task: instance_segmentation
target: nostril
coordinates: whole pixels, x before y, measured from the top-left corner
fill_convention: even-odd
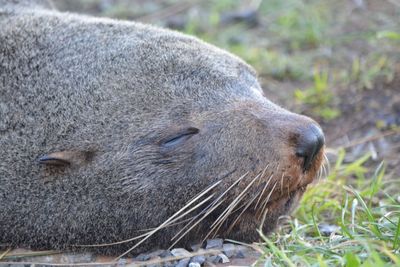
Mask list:
[[[308,171],[315,159],[325,142],[323,133],[321,129],[317,125],[313,124],[302,131],[301,132],[298,141],[296,151],[296,155],[304,159],[303,171]]]

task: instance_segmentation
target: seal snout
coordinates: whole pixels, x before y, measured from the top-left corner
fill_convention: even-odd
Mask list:
[[[304,161],[303,166],[303,170],[304,172],[309,170],[324,144],[325,140],[324,135],[320,127],[315,124],[311,124],[300,132],[296,149],[296,156],[303,158]]]

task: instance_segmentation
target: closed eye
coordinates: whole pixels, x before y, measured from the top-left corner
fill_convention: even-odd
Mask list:
[[[190,127],[186,129],[185,129],[178,133],[171,136],[163,141],[162,141],[161,145],[167,148],[173,147],[178,145],[182,144],[191,137],[196,134],[199,133],[199,129],[198,129],[194,127]]]

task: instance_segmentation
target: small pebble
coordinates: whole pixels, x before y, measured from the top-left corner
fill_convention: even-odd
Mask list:
[[[235,245],[234,244],[226,243],[227,244],[223,244],[223,247],[222,252],[229,258],[233,257],[235,255],[236,251]]]
[[[202,255],[197,255],[199,256],[195,256],[191,258],[190,263],[197,263],[201,265],[205,262],[206,258],[206,257]]]
[[[160,256],[161,258],[161,254],[165,253],[165,250],[160,250],[162,249],[158,250],[157,250],[147,254],[152,260],[155,256],[156,257]]]
[[[186,250],[187,249],[180,248],[176,248],[171,250],[171,254],[176,257],[185,256],[189,257],[189,258],[191,257],[191,253]]]
[[[90,253],[81,253],[75,254],[70,253],[66,254],[63,254],[61,257],[60,263],[66,263],[70,264],[79,263],[88,263],[93,261],[94,259],[94,255]]]
[[[158,255],[162,258],[169,257],[173,256],[173,255],[170,250],[165,250],[160,254]]]
[[[231,261],[229,259],[225,254],[221,253],[217,255],[222,259],[222,263],[228,263]]]
[[[202,244],[193,244],[195,245],[191,245],[190,247],[193,252],[195,252],[199,250],[202,246]]]
[[[126,266],[127,262],[127,260],[123,258],[120,258],[118,261],[117,265],[118,267],[122,267]]]
[[[168,262],[164,263],[163,267],[175,267],[178,263],[178,261],[171,261],[173,262]]]
[[[237,258],[245,258],[245,253],[242,251],[238,251],[235,256]]]
[[[141,254],[140,254],[134,258],[135,260],[140,261],[146,261],[150,259],[150,258],[149,254],[143,253]]]
[[[246,253],[252,249],[247,246],[241,245],[236,245],[236,249],[237,251],[241,251],[245,253]]]
[[[340,231],[340,227],[336,225],[333,225],[321,223],[321,224],[318,225],[318,228],[321,234],[325,236],[329,236],[333,233],[336,233]]]
[[[230,262],[227,256],[226,255],[221,253],[221,254],[216,255],[208,257],[208,261],[214,263],[228,263]]]
[[[189,262],[189,267],[201,267],[201,264],[197,262],[191,262],[190,264]]]
[[[223,240],[221,239],[209,239],[211,240],[207,240],[206,247],[204,248],[209,249],[221,249],[223,246]]]
[[[217,255],[212,256],[208,257],[207,261],[209,262],[216,263],[220,263],[222,262],[222,258]]]
[[[177,267],[187,267],[189,263],[190,259],[188,258],[183,259],[179,260],[179,262],[174,266]]]

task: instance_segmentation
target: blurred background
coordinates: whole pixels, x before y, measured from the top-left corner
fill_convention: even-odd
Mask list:
[[[352,161],[366,153],[372,153],[372,159],[378,161],[385,158],[393,168],[399,166],[400,136],[396,130],[400,124],[400,0],[394,0],[248,0],[244,1],[232,0],[206,1],[194,0],[156,0],[152,1],[136,0],[52,0],[59,10],[145,22],[177,30],[200,38],[238,55],[254,67],[258,72],[260,81],[268,98],[293,111],[311,116],[321,124],[327,136],[328,146],[333,148],[341,146],[347,148],[346,160]]]

